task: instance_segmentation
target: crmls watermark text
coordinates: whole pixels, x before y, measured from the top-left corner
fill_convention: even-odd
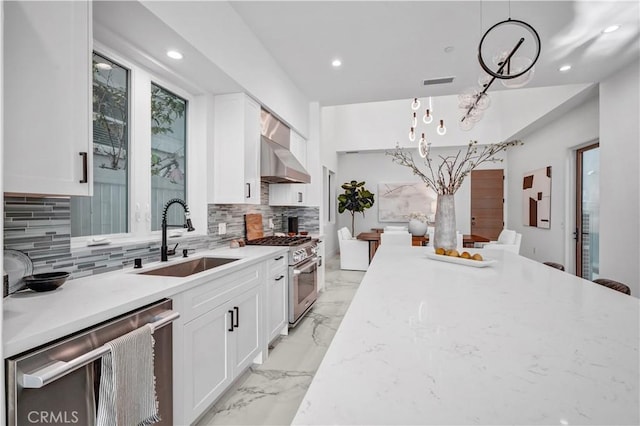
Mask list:
[[[27,416],[28,420],[31,424],[77,424],[79,421],[78,415],[78,411],[60,411],[56,412],[52,411],[30,411]]]

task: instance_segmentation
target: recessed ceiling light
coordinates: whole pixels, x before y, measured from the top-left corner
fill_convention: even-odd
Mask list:
[[[96,68],[97,68],[101,70],[111,70],[112,68],[112,66],[110,64],[102,62],[98,63],[96,63]]]
[[[559,68],[559,71],[564,72],[568,71],[572,68],[571,65],[567,65],[569,64],[565,65],[564,65]]]
[[[619,29],[620,27],[620,25],[613,25],[606,28],[601,32],[604,33],[611,33]]]
[[[338,68],[341,67],[342,63],[342,61],[341,60],[336,58],[332,60],[331,64],[334,68]]]
[[[167,56],[173,59],[179,60],[183,58],[183,55],[179,52],[175,50],[170,50],[166,52]]]

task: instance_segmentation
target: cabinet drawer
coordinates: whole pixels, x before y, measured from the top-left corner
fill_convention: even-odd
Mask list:
[[[288,276],[288,269],[286,268],[279,268],[274,270],[270,270],[266,278],[267,282],[271,282],[275,279],[281,277],[279,276],[284,276],[286,280]]]
[[[259,285],[261,281],[259,265],[254,265],[243,268],[242,270],[220,278],[212,280],[184,293],[183,297],[186,312],[183,313],[183,321],[186,323],[223,304],[247,289],[247,288]]]
[[[273,255],[267,262],[266,261],[269,275],[273,275],[273,271],[279,270],[288,266],[288,254],[289,253],[285,252],[281,254]]]

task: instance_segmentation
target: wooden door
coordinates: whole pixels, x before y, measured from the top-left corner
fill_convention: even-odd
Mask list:
[[[504,227],[503,209],[504,203],[504,175],[502,169],[492,170],[475,170],[471,172],[471,234],[482,236],[495,241]]]

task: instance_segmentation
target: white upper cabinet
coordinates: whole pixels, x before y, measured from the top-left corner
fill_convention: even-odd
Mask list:
[[[307,205],[306,195],[308,184],[270,184],[269,189],[269,204],[273,206],[303,206]],[[301,136],[291,129],[290,138],[290,151],[299,162],[306,168],[307,166],[307,141]]]
[[[260,204],[260,105],[243,93],[232,94],[216,96],[214,114],[214,143],[213,150],[207,150],[214,156],[209,159],[209,189],[208,202],[222,204]]]
[[[91,57],[92,39],[90,2],[4,2],[4,192],[13,192],[64,195],[92,195],[91,160],[92,133],[91,128]]]

